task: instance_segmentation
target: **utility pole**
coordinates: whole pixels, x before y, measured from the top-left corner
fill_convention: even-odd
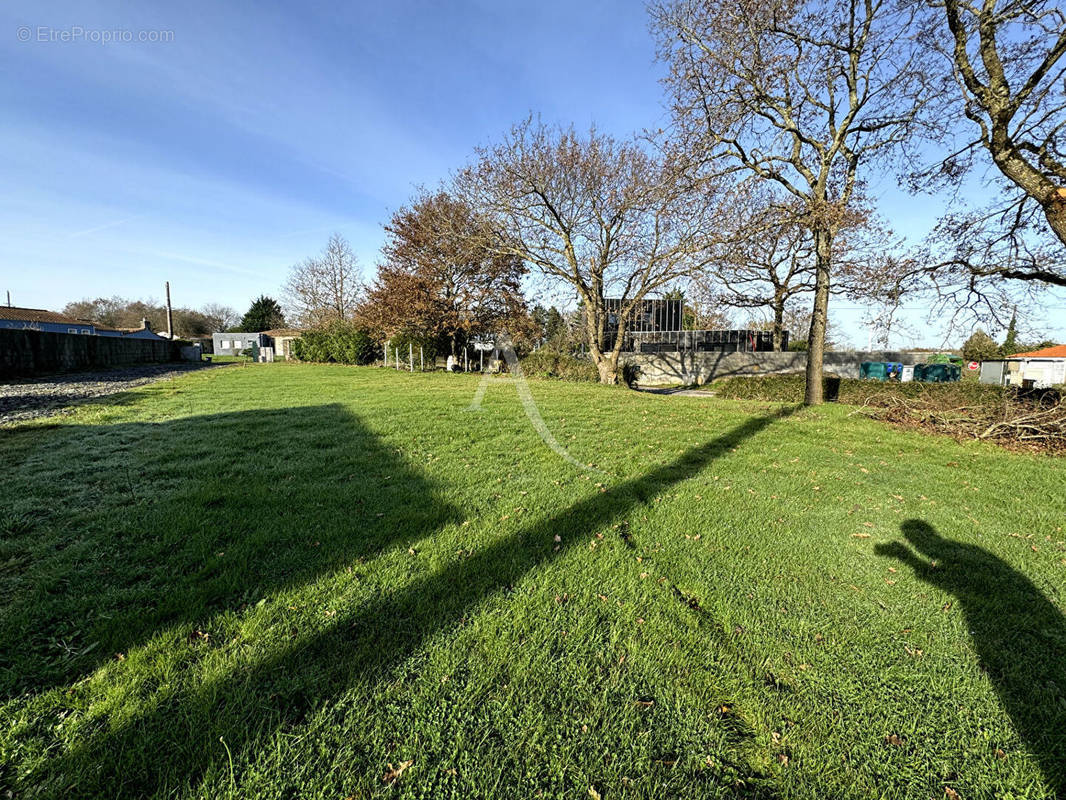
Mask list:
[[[10,290],[7,290],[7,306],[11,308],[11,299]]]
[[[168,338],[174,339],[173,322],[170,291],[169,281],[166,281],[165,285],[166,291],[166,310],[167,318]]]

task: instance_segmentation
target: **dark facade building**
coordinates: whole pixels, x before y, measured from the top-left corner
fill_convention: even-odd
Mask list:
[[[684,301],[680,299],[644,299],[634,310],[626,327],[623,351],[636,352],[682,352],[699,351],[724,352],[760,352],[773,350],[772,332],[749,329],[719,330],[684,330]],[[611,349],[617,336],[623,302],[617,298],[605,299],[607,315],[604,347]],[[788,349],[789,334],[786,330],[782,336],[781,350]]]

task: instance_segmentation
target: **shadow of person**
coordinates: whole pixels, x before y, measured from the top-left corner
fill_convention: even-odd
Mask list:
[[[877,554],[893,557],[912,567],[918,578],[954,596],[964,614],[982,670],[988,675],[1019,736],[1039,763],[1046,782],[1055,797],[1066,797],[1066,618],[1027,577],[996,556],[975,545],[952,541],[943,537],[927,522],[909,519],[900,528],[917,553],[899,542],[875,547]]]
[[[237,765],[252,757],[256,745],[275,732],[301,723],[312,711],[338,699],[352,686],[365,685],[368,690],[389,679],[391,672],[433,636],[461,624],[464,617],[487,598],[520,582],[531,570],[558,557],[577,542],[586,542],[588,532],[610,524],[679,482],[684,481],[774,423],[798,410],[791,407],[748,421],[682,453],[677,459],[587,498],[493,542],[447,568],[416,578],[391,594],[373,596],[356,609],[336,616],[331,626],[245,669],[231,672],[155,700],[147,712],[129,715],[121,724],[86,737],[66,752],[48,760],[28,778],[40,788],[61,787],[80,796],[145,796],[165,786],[195,785],[210,767],[231,758]],[[555,534],[561,537],[560,547],[553,547]]]
[[[140,422],[101,426],[68,426],[22,435],[17,447],[23,462],[9,474],[0,496],[24,491],[38,498],[37,529],[24,532],[19,547],[29,568],[0,611],[0,698],[72,682],[168,627],[188,622],[203,627],[216,613],[249,605],[391,547],[426,536],[459,516],[457,509],[442,501],[433,484],[415,470],[343,405],[326,404],[195,416],[160,422]]]

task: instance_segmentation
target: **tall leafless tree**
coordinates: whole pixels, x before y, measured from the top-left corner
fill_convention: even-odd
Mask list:
[[[305,327],[315,327],[334,321],[351,320],[363,289],[357,260],[348,242],[339,234],[334,233],[330,238],[322,253],[293,266],[283,290],[285,302],[289,309],[289,316]]]
[[[920,284],[930,280],[937,298],[936,313],[967,322],[1004,327],[1014,304],[1038,304],[1043,289],[1066,286],[1066,134],[1066,8],[1049,0],[983,0],[974,4],[957,0],[924,0],[935,13],[926,20],[919,42],[938,57],[936,67],[943,84],[938,112],[943,138],[951,144],[948,155],[911,175],[914,188],[934,192],[952,188],[951,207],[913,256],[913,279]],[[974,193],[975,176],[989,179]]]
[[[912,46],[920,7],[902,0],[666,0],[651,5],[652,25],[658,39],[660,57],[671,66],[665,82],[670,92],[676,137],[694,162],[712,171],[733,170],[775,183],[803,205],[813,241],[815,272],[805,402],[813,405],[822,402],[822,369],[829,295],[832,287],[834,242],[862,180],[862,171],[878,160],[884,160],[918,128],[930,98],[924,50]]]
[[[1019,202],[1033,202],[1060,243],[1066,247],[1066,8],[1052,0],[984,0],[978,4],[956,0],[932,0],[930,4],[939,11],[937,22],[927,28],[921,41],[946,58],[956,90],[955,119],[965,116],[976,136],[940,164],[941,173],[957,178],[982,150],[1010,183]],[[1066,273],[1045,274],[1036,269],[1022,271],[1005,277],[1038,280],[1066,287]]]
[[[737,199],[720,218],[722,239],[714,265],[698,282],[707,288],[701,294],[713,296],[718,306],[751,311],[765,309],[769,314],[775,352],[782,348],[786,309],[794,305],[795,299],[814,291],[813,239],[794,203],[778,204],[764,186],[750,183],[735,194]]]
[[[573,129],[552,127],[531,118],[515,126],[496,144],[478,149],[474,163],[455,176],[455,192],[493,221],[496,249],[530,263],[546,280],[571,286],[582,304],[587,345],[603,383],[618,383],[619,359],[631,315],[645,297],[704,267],[710,257],[707,241],[714,192],[694,186],[669,153],[654,154],[637,141],[620,141],[593,130],[582,136]],[[607,297],[622,299],[613,341],[608,337]]]
[[[203,306],[200,313],[206,318],[210,325],[212,332],[222,332],[226,331],[238,323],[242,317],[234,308],[218,303],[210,303]]]

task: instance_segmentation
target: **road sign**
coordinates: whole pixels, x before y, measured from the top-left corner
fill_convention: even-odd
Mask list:
[[[979,369],[979,362],[975,361],[970,361],[967,365],[967,369],[971,371],[975,371]]]

